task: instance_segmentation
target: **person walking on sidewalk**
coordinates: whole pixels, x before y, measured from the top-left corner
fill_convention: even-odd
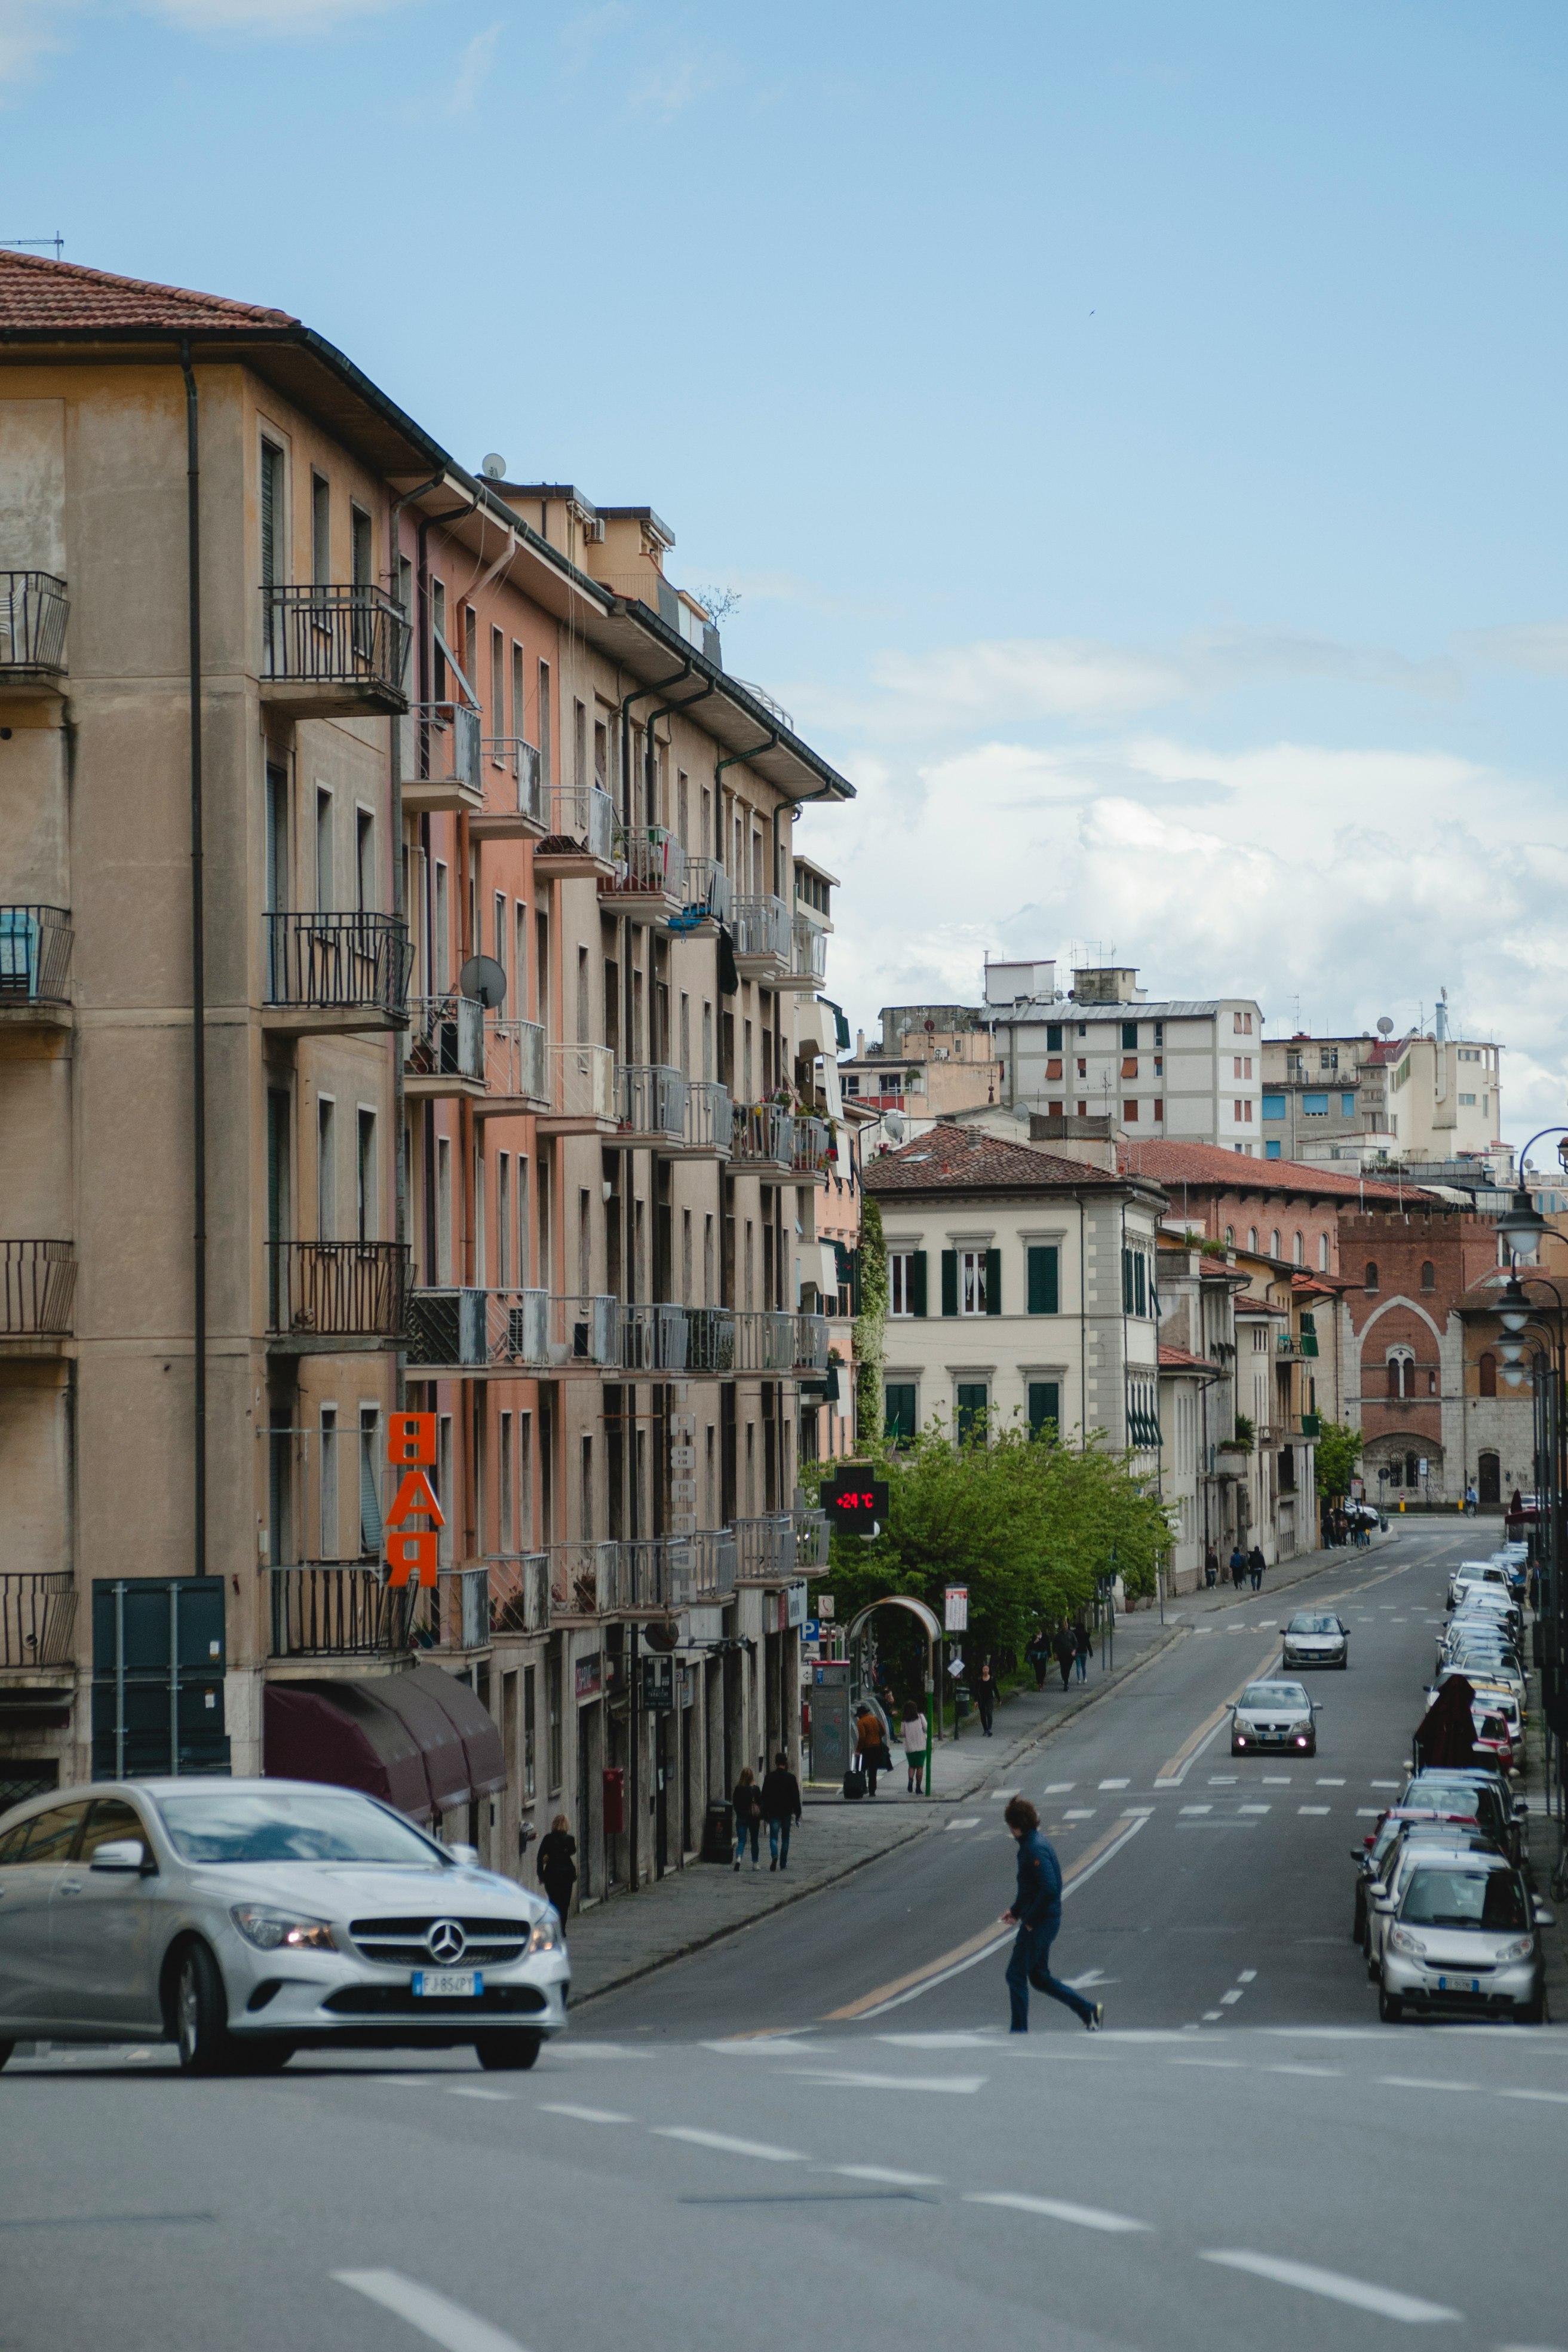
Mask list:
[[[791,1827],[802,1821],[800,1789],[796,1776],[789,1770],[788,1753],[780,1749],[776,1756],[774,1768],[766,1777],[761,1786],[760,1812],[768,1823],[770,1855],[770,1871],[788,1867]]]
[[[566,1920],[578,1874],[575,1863],[576,1841],[570,1834],[568,1816],[559,1812],[552,1821],[550,1830],[539,1843],[536,1862],[538,1876],[547,1896],[563,1924]]]
[[[1064,1619],[1058,1633],[1054,1645],[1055,1654],[1061,1676],[1061,1687],[1064,1693],[1068,1689],[1076,1661],[1076,1642],[1071,1629]]]
[[[1081,1683],[1086,1683],[1088,1667],[1092,1647],[1092,1637],[1086,1619],[1081,1614],[1074,1626],[1074,1650],[1076,1678]]]
[[[913,1702],[904,1713],[901,1724],[901,1738],[905,1749],[908,1779],[906,1793],[918,1793],[922,1783],[929,1737],[924,1715]]]
[[[1026,1659],[1035,1671],[1037,1692],[1043,1690],[1052,1654],[1051,1635],[1043,1625],[1036,1629],[1026,1649]]]
[[[761,1816],[761,1802],[752,1769],[747,1766],[742,1770],[732,1798],[735,1817],[736,1848],[735,1871],[739,1872],[746,1845],[749,1842],[753,1868],[759,1866],[759,1823]]]
[[[1040,1831],[1038,1811],[1028,1800],[1015,1796],[1005,1808],[1004,1821],[1019,1844],[1017,1889],[1012,1906],[1001,1916],[1003,1924],[1016,1924],[1019,1930],[1006,1973],[1011,2009],[1011,2032],[1023,2033],[1029,2031],[1029,1992],[1031,1986],[1071,2009],[1091,2032],[1103,2026],[1103,2004],[1087,2002],[1073,1988],[1051,1977],[1049,1967],[1051,1947],[1060,1931],[1062,1880],[1058,1855]]]
[[[1233,1547],[1228,1564],[1233,1588],[1239,1594],[1241,1590],[1247,1574],[1247,1559],[1239,1540]]]
[[[1255,1543],[1248,1556],[1248,1567],[1252,1591],[1260,1591],[1266,1564],[1265,1558],[1260,1546]]]
[[[866,1780],[868,1797],[875,1799],[877,1774],[883,1768],[884,1742],[884,1727],[881,1717],[868,1701],[864,1703],[857,1720],[856,1752]]]
[[[990,1658],[988,1654],[983,1660],[976,1685],[976,1698],[983,1736],[993,1737],[992,1727],[997,1696],[997,1681]]]
[[[1218,1583],[1219,1569],[1218,1556],[1214,1547],[1211,1543],[1206,1549],[1204,1569],[1206,1589],[1214,1589]]]

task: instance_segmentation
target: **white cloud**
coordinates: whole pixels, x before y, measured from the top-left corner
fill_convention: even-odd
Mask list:
[[[392,7],[407,4],[405,0],[143,0],[149,12],[189,31],[286,36],[328,32],[346,22],[387,12]]]
[[[497,22],[474,37],[463,50],[455,81],[445,104],[445,111],[451,116],[473,111],[484,84],[488,76],[503,25]]]
[[[65,45],[61,37],[62,20],[68,12],[68,5],[46,5],[44,0],[0,0],[0,88],[28,79],[43,56]]]
[[[1561,676],[1568,672],[1568,621],[1550,621],[1473,633],[1465,642],[1478,658],[1501,666]]]
[[[627,103],[632,110],[654,114],[668,121],[701,99],[713,93],[732,77],[727,63],[709,51],[691,51],[664,61],[643,75],[629,90]]]

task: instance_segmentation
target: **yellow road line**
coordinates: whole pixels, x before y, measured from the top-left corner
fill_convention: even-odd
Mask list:
[[[994,1921],[956,1948],[899,1979],[881,1986],[854,2001],[826,2014],[823,2022],[853,2020],[870,2010],[967,1958],[998,1938],[999,1922]],[[1129,1822],[1122,1818],[1096,1837],[1063,1873],[1063,1887],[1071,1885],[1115,1839],[1125,1833]]]
[[[1185,1740],[1172,1758],[1160,1767],[1155,1777],[1155,1785],[1173,1778],[1196,1750],[1221,1722],[1249,1683],[1267,1674],[1279,1656],[1279,1645],[1275,1642],[1256,1669],[1247,1675],[1227,1699],[1213,1710]]]

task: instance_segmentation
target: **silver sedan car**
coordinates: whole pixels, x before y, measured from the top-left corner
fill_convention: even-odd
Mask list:
[[[1254,1681],[1245,1686],[1231,1711],[1231,1755],[1272,1751],[1311,1756],[1316,1755],[1317,1731],[1315,1704],[1301,1683],[1281,1678]]]
[[[196,2073],[273,2070],[303,2047],[473,2046],[485,2067],[531,2067],[545,2036],[563,2028],[570,1970],[560,1920],[542,1897],[478,1867],[472,1849],[444,1847],[391,1808],[358,1792],[301,1781],[213,1778],[93,1784],[34,1799],[0,1817],[0,2064],[21,2039],[106,2042],[142,2038],[175,2041],[183,2067]]]
[[[1349,1628],[1333,1611],[1303,1610],[1296,1612],[1281,1630],[1282,1643],[1281,1664],[1287,1668],[1318,1665],[1336,1667],[1343,1670],[1348,1667]]]

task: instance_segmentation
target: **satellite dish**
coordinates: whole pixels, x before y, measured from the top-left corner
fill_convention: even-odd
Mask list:
[[[1393,1034],[1395,1024],[1391,1017],[1385,1015],[1379,1017],[1376,1025],[1379,1034],[1386,1038]]]
[[[925,1021],[924,1025],[925,1032],[928,1034],[933,1034],[936,1032],[935,1021],[929,1018]]]
[[[462,967],[459,978],[459,991],[464,997],[480,1002],[486,1009],[498,1009],[505,1002],[507,991],[506,974],[502,965],[494,958],[481,954],[469,958]]]
[[[1021,1124],[1029,1124],[1031,1115],[1028,1103],[1019,1103],[1015,1105],[1013,1114],[1016,1119]]]
[[[507,467],[505,458],[497,453],[493,452],[486,455],[482,462],[482,473],[487,479],[499,480],[506,478]]]
[[[884,1115],[884,1121],[888,1133],[895,1142],[902,1142],[904,1135],[904,1120],[900,1113],[890,1111]]]

